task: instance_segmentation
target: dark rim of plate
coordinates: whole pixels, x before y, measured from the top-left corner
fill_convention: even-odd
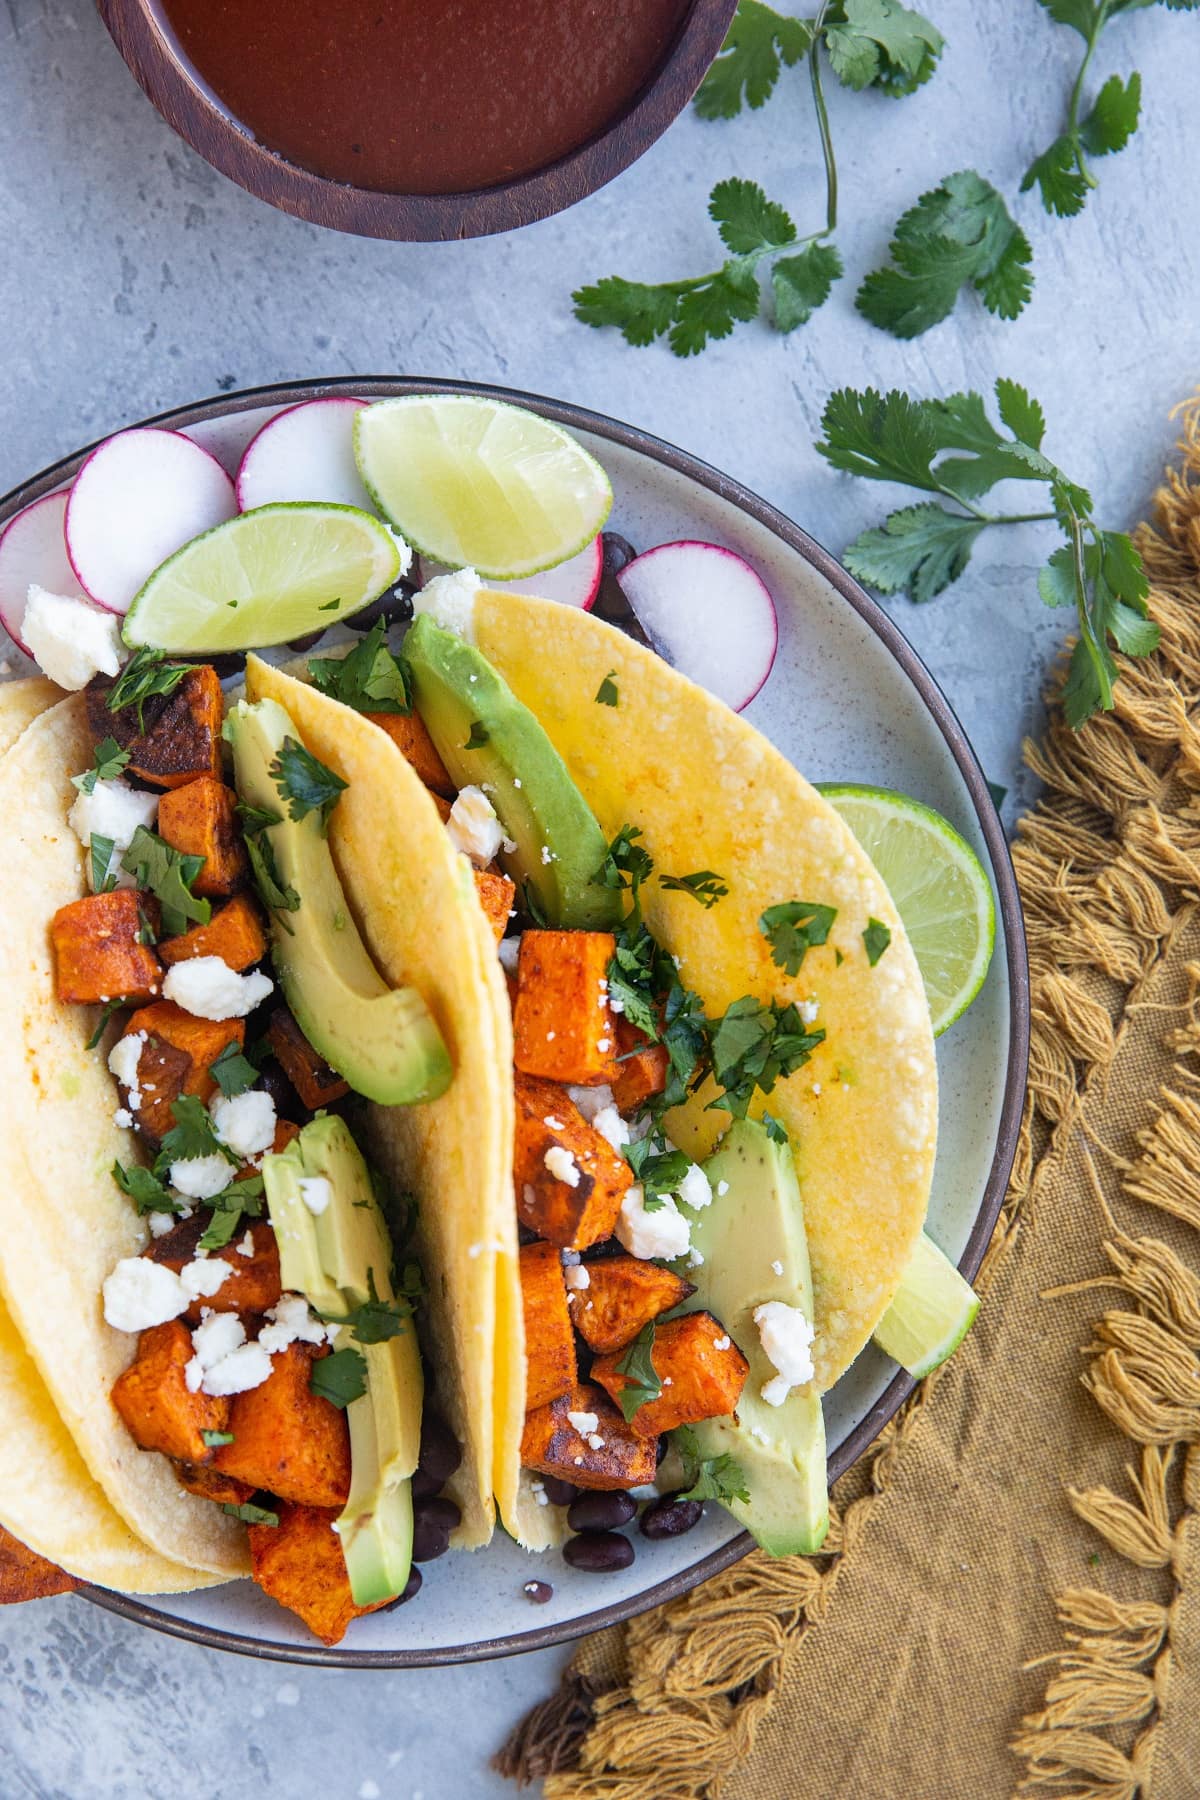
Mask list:
[[[768,529],[820,573],[872,630],[906,674],[942,734],[969,793],[990,858],[1007,961],[1010,1011],[1008,1065],[995,1151],[981,1206],[958,1267],[970,1281],[981,1264],[1000,1212],[1018,1141],[1029,1054],[1029,983],[1023,917],[1007,840],[985,777],[961,723],[928,670],[891,619],[835,559],[804,530],[750,490],[686,452],[642,430],[568,403],[485,384],[411,378],[344,377],[252,388],[165,412],[139,424],[179,429],[259,407],[284,407],[335,394],[377,398],[428,393],[481,395],[528,408],[560,424],[605,439],[659,463],[727,501]],[[209,1647],[276,1661],[353,1668],[392,1668],[458,1664],[535,1650],[580,1638],[680,1596],[738,1561],[754,1547],[744,1532],[693,1565],[627,1599],[576,1618],[500,1637],[444,1648],[359,1651],[261,1640],[166,1615],[137,1598],[85,1586],[80,1592],[96,1604],[153,1629]],[[832,1485],[866,1451],[918,1384],[900,1371],[829,1458],[829,1478]],[[72,478],[95,444],[53,465],[0,499],[0,529],[16,511]]]

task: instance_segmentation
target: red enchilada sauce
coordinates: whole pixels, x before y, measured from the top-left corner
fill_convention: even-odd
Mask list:
[[[545,166],[598,133],[622,110],[659,66],[688,10],[689,0],[164,0],[164,9],[189,60],[234,115],[265,145],[292,162],[325,177],[384,192],[451,193],[492,185]]]

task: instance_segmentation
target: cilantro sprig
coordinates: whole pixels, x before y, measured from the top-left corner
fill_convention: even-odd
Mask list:
[[[413,1264],[406,1267],[402,1294],[391,1300],[381,1299],[377,1291],[373,1269],[368,1270],[368,1299],[344,1314],[321,1314],[322,1318],[345,1328],[362,1344],[377,1344],[398,1337],[406,1331],[422,1286],[419,1265]]]
[[[210,1065],[210,1072],[224,1097],[231,1098],[239,1096],[253,1087],[258,1078],[258,1071],[253,1062],[244,1055],[237,1040],[232,1038]]]
[[[83,773],[71,778],[72,784],[83,794],[89,796],[93,793],[98,780],[111,781],[119,777],[131,759],[131,753],[120,746],[114,738],[106,737],[94,749],[92,767]]]
[[[139,887],[147,889],[157,897],[161,906],[162,931],[165,936],[179,935],[187,930],[189,922],[207,924],[211,917],[211,906],[208,900],[194,894],[192,885],[205,860],[203,856],[183,854],[170,846],[161,837],[140,825],[121,859],[121,867],[133,876]]]
[[[298,891],[290,885],[285,885],[280,874],[272,843],[266,832],[283,821],[279,812],[239,802],[236,809],[243,822],[244,840],[254,885],[263,905],[275,914],[282,926],[292,935],[292,929],[283,914],[300,909],[301,901]]]
[[[669,891],[680,891],[688,893],[708,911],[721,899],[727,896],[730,890],[724,877],[712,870],[704,869],[678,877],[667,875],[660,876],[660,886]]]
[[[136,706],[139,732],[145,733],[144,711],[147,700],[154,696],[169,696],[185,680],[191,669],[188,663],[169,663],[163,650],[147,646],[137,650],[125,665],[108,694],[106,704],[109,711],[116,713],[128,706]]]
[[[637,1142],[631,1142],[624,1147],[623,1155],[643,1189],[645,1211],[662,1210],[667,1196],[675,1193],[687,1175],[691,1160],[681,1151],[675,1148],[666,1149],[654,1133]]]
[[[380,618],[345,657],[311,659],[308,668],[313,684],[322,692],[359,712],[409,715],[412,710],[411,685],[407,665],[388,648],[386,623]]]
[[[315,1361],[312,1366],[309,1383],[310,1391],[343,1411],[367,1392],[367,1363],[361,1351],[351,1346],[347,1346]]]
[[[779,903],[765,909],[759,919],[759,929],[771,946],[773,962],[790,976],[797,974],[809,949],[824,946],[837,915],[837,909],[825,904],[797,900]]]
[[[890,481],[943,497],[898,509],[881,526],[862,533],[843,553],[847,567],[863,581],[885,593],[905,592],[916,602],[932,600],[964,572],[976,540],[987,527],[1055,520],[1065,539],[1040,572],[1037,585],[1045,605],[1075,607],[1081,632],[1072,654],[1064,701],[1067,720],[1076,729],[1098,710],[1111,710],[1118,673],[1113,646],[1130,656],[1148,656],[1157,646],[1160,631],[1147,615],[1148,583],[1139,553],[1128,536],[1102,529],[1095,520],[1091,496],[1042,453],[1045,420],[1040,405],[1017,383],[1001,378],[995,384],[998,415],[1006,433],[991,423],[983,397],[972,391],[940,400],[919,400],[901,392],[838,390],[827,401],[819,450],[835,468],[876,480]],[[1004,514],[985,511],[977,502],[1005,479],[1038,482],[1048,488],[1049,509]]]
[[[622,1413],[627,1423],[631,1422],[642,1406],[659,1398],[662,1392],[662,1381],[654,1366],[652,1358],[655,1330],[653,1321],[649,1321],[615,1364],[616,1372],[627,1378],[617,1398]]]
[[[269,772],[279,794],[286,803],[289,818],[298,822],[314,811],[319,814],[322,833],[326,831],[333,811],[349,784],[324,764],[294,737],[286,736],[278,755],[270,764]]]
[[[238,1159],[216,1136],[211,1118],[203,1102],[195,1095],[182,1094],[170,1104],[174,1125],[164,1136],[153,1167],[156,1177],[166,1174],[174,1163],[216,1155],[236,1164]]]
[[[712,1458],[704,1458],[694,1430],[686,1425],[677,1428],[672,1434],[672,1440],[683,1463],[686,1488],[681,1497],[685,1499],[705,1500],[712,1499],[725,1504],[734,1499],[748,1505],[750,1497],[746,1476],[740,1464],[728,1453]]]
[[[948,177],[921,197],[897,222],[889,249],[893,265],[870,273],[859,288],[855,306],[869,321],[903,340],[917,337],[951,314],[962,288],[970,284],[991,313],[1008,320],[1021,313],[1032,292],[1032,249],[1027,238],[1012,219],[998,190],[972,170],[964,170]]]

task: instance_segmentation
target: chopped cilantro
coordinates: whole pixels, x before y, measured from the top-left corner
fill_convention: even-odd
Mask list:
[[[84,773],[72,778],[72,783],[83,795],[92,795],[98,780],[110,781],[118,777],[130,761],[130,752],[119,745],[115,739],[108,737],[95,747],[93,766]]]
[[[190,664],[167,663],[165,651],[147,646],[136,650],[117,678],[107,697],[107,709],[115,713],[130,705],[137,707],[139,733],[145,731],[144,707],[147,700],[155,695],[168,696],[185,680],[190,671]]]
[[[869,963],[874,968],[891,942],[891,931],[887,926],[872,916],[862,934]]]
[[[703,1500],[711,1499],[727,1504],[731,1499],[747,1504],[750,1498],[746,1476],[740,1464],[728,1453],[712,1458],[702,1458],[695,1432],[688,1426],[680,1426],[671,1436],[684,1464],[687,1487],[681,1498]]]
[[[237,1040],[232,1038],[210,1065],[210,1071],[224,1097],[229,1098],[235,1097],[251,1089],[258,1077],[258,1071],[254,1064],[244,1055]]]
[[[640,827],[627,824],[621,827],[608,846],[605,858],[594,879],[600,884],[611,889],[629,889],[633,898],[633,911],[637,912],[639,888],[653,870],[653,860],[645,849],[634,841],[643,835]]]
[[[348,1346],[313,1362],[309,1383],[310,1391],[342,1410],[367,1392],[367,1363],[360,1350]]]
[[[320,761],[295,738],[285,737],[280,753],[270,766],[269,772],[282,798],[288,802],[288,817],[299,822],[313,812],[319,813],[322,832],[327,830],[330,817],[348,783]]]
[[[282,822],[282,814],[276,810],[258,807],[239,800],[235,809],[242,821],[245,834],[255,834]]]
[[[115,840],[93,832],[90,837],[91,882],[94,893],[109,893],[117,887],[117,876],[111,869],[116,850]]]
[[[291,928],[282,914],[299,909],[301,902],[300,895],[294,887],[282,883],[272,845],[263,828],[253,832],[247,831],[245,842],[255,888],[264,905],[278,916],[280,924],[291,934]]]
[[[230,1503],[221,1503],[221,1511],[240,1520],[248,1525],[279,1527],[279,1515],[274,1511],[249,1503],[238,1504]]]
[[[473,720],[471,724],[468,738],[463,747],[468,750],[481,748],[489,742],[490,734],[481,721]]]
[[[595,696],[595,703],[615,708],[619,703],[619,694],[617,685],[614,679],[616,671],[611,669],[602,681]]]
[[[229,1444],[235,1441],[233,1433],[214,1430],[202,1429],[201,1434],[202,1440],[207,1447],[214,1448]]]
[[[360,1344],[375,1344],[391,1340],[403,1334],[413,1311],[413,1301],[406,1296],[391,1300],[380,1299],[377,1292],[373,1269],[368,1269],[369,1298],[345,1314],[321,1314],[323,1318],[348,1328]],[[411,1277],[419,1284],[419,1271],[414,1263],[405,1270],[406,1284]]]
[[[761,1122],[769,1139],[774,1142],[789,1147],[790,1141],[788,1133],[782,1122],[765,1109],[761,1115]]]
[[[407,665],[388,648],[386,623],[380,618],[344,658],[314,658],[308,665],[311,680],[319,690],[358,711],[408,715],[412,711],[411,688]]]
[[[154,1174],[162,1176],[173,1163],[220,1154],[233,1163],[237,1157],[217,1139],[207,1109],[197,1096],[182,1094],[170,1104],[175,1123],[163,1138],[154,1166]]]
[[[138,909],[139,926],[136,935],[136,941],[143,946],[152,947],[158,942],[153,924],[139,902]]]
[[[679,877],[663,875],[659,878],[662,887],[667,890],[688,892],[707,910],[728,894],[729,888],[724,877],[711,870],[704,869]]]
[[[626,1144],[622,1153],[643,1188],[645,1211],[661,1210],[666,1195],[675,1193],[686,1176],[691,1160],[679,1149],[664,1150],[655,1135],[651,1134],[638,1142]]]
[[[189,922],[207,924],[211,916],[211,903],[193,894],[192,885],[205,860],[202,856],[182,854],[171,847],[160,836],[139,825],[121,860],[121,867],[135,878],[139,886],[152,892],[159,900],[162,910],[162,926],[165,936],[176,936],[186,931]]]
[[[642,1329],[617,1362],[615,1366],[616,1372],[626,1377],[626,1383],[618,1396],[618,1404],[627,1423],[632,1420],[643,1404],[657,1400],[662,1393],[662,1382],[654,1366],[652,1356],[655,1331],[654,1322],[650,1321]]]
[[[98,1046],[114,1013],[122,1008],[125,1003],[123,999],[119,997],[107,1001],[102,1008],[101,1016],[92,1034],[87,1041],[85,1048],[90,1051]]]
[[[207,1227],[199,1240],[199,1248],[206,1250],[217,1250],[225,1247],[240,1229],[243,1217],[257,1218],[262,1214],[265,1185],[260,1174],[235,1180],[226,1189],[205,1203],[212,1208],[212,1214]]]
[[[777,1080],[788,1076],[810,1060],[813,1050],[826,1039],[823,1027],[807,1032],[794,1003],[784,1006],[775,1000],[766,1005],[747,995],[734,1002],[719,1020],[709,1022],[708,1031],[714,1078],[721,1092],[708,1106],[729,1111],[735,1117],[744,1117],[755,1092],[771,1093]]]
[[[140,1165],[132,1165],[127,1169],[117,1161],[112,1166],[112,1176],[121,1190],[133,1200],[139,1215],[160,1211],[174,1213],[180,1204],[153,1171]]]
[[[796,900],[773,905],[764,911],[759,919],[759,929],[771,946],[773,962],[790,976],[797,974],[809,949],[825,944],[837,913],[836,908],[823,904]]]

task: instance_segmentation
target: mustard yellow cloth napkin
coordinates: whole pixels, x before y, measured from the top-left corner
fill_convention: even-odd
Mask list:
[[[1153,658],[1123,667],[1115,712],[1072,734],[1055,711],[1043,744],[1026,748],[1046,795],[1022,824],[1014,855],[1029,929],[1034,1040],[1022,1142],[1004,1212],[979,1282],[985,1301],[968,1341],[837,1488],[834,1530],[821,1558],[774,1562],[758,1553],[682,1600],[583,1643],[561,1692],[532,1713],[497,1760],[517,1780],[543,1778],[551,1800],[949,1800],[1017,1794],[1091,1800],[1195,1800],[1200,1796],[1200,703],[1200,401],[1187,408],[1181,452],[1140,535],[1163,645]]]

